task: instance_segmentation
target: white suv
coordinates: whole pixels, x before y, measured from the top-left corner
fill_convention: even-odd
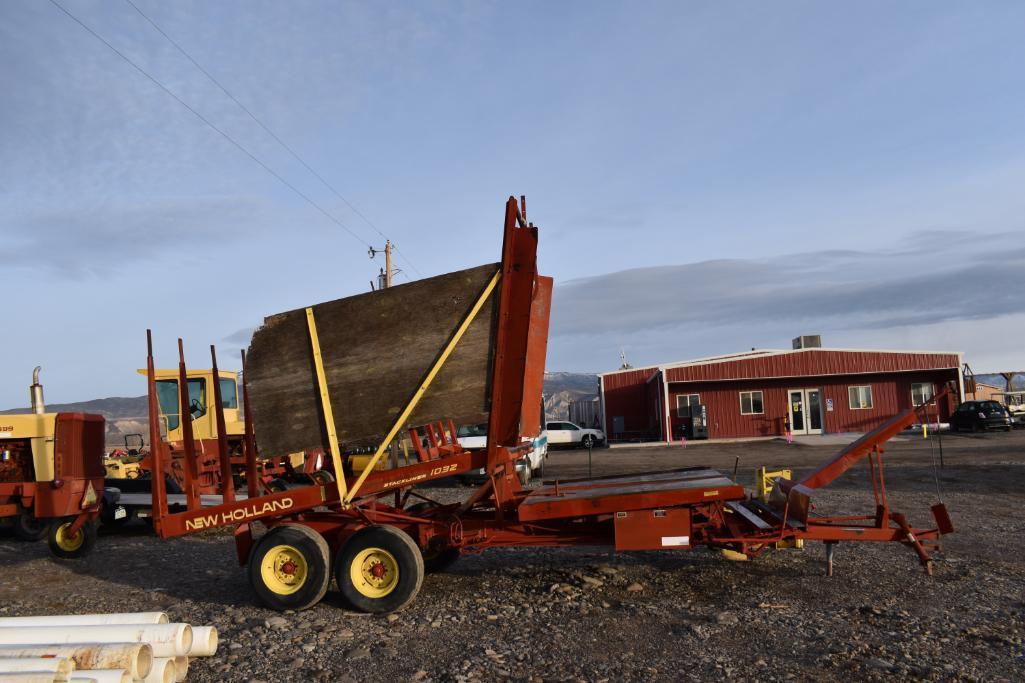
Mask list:
[[[575,445],[586,448],[599,445],[605,441],[605,434],[600,430],[596,429],[582,428],[571,422],[547,422],[546,429],[548,436],[548,440],[550,444],[563,446],[568,445]]]

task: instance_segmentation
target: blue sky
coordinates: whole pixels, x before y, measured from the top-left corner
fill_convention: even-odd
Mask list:
[[[496,260],[504,198],[526,193],[530,217],[542,228],[541,265],[557,282],[549,365],[552,370],[602,371],[616,367],[621,347],[635,365],[787,343],[796,334],[821,332],[827,345],[962,350],[977,371],[1024,366],[1025,180],[1025,6],[1020,3],[496,3],[135,2],[391,239],[412,263],[398,282]],[[4,304],[0,408],[22,405],[32,366],[41,363],[52,402],[143,393],[144,329],[154,327],[161,364],[172,363],[176,336],[185,337],[192,364],[206,363],[205,346],[215,342],[231,359],[265,315],[366,290],[380,263],[368,261],[365,244],[384,240],[286,153],[124,1],[60,0],[69,10],[360,235],[356,240],[286,188],[46,1],[0,2],[0,274]]]

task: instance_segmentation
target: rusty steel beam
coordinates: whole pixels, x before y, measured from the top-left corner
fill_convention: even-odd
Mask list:
[[[217,433],[217,451],[220,468],[220,492],[225,503],[230,503],[235,501],[234,480],[230,457],[228,451],[226,430],[220,385],[220,379],[216,356],[215,345],[210,346],[215,408],[215,418]]]
[[[246,472],[248,498],[255,498],[259,493],[259,486],[256,461],[256,449],[252,423],[251,408],[248,393],[248,386],[247,375],[245,371],[246,363],[246,351],[241,349],[242,373],[242,391],[244,430],[243,445],[243,452]]]
[[[149,421],[152,481],[151,486],[152,508],[156,528],[159,534],[160,528],[160,520],[166,516],[168,512],[163,457],[165,449],[160,434],[160,419],[156,388],[152,338],[152,331],[147,329],[147,375],[148,397],[148,413]]]
[[[180,337],[178,341],[179,361],[179,378],[178,389],[180,410],[179,419],[182,429],[186,479],[184,488],[187,502],[187,506],[190,510],[197,509],[201,506],[197,482],[198,478],[194,436],[192,427],[191,406],[191,399],[188,388],[187,372],[183,348],[183,342]]]

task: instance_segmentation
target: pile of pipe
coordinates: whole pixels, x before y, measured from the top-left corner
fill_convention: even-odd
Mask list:
[[[214,656],[218,643],[218,634],[214,626],[194,626],[184,623],[170,623],[165,612],[12,617],[0,617],[0,680],[4,683],[87,683],[130,683],[134,682],[171,683],[185,681],[191,658]]]

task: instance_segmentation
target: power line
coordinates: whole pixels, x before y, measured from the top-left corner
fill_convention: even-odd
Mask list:
[[[223,130],[217,126],[164,85],[64,7],[56,0],[48,0],[56,7],[111,50],[204,123],[223,137],[261,167],[330,220],[346,231],[354,238],[369,248],[372,246],[341,221],[327,211],[311,198],[288,181]]]
[[[170,36],[152,19],[137,6],[133,0],[125,0],[129,5],[230,99],[298,162],[346,205],[370,227],[383,238],[389,240],[387,236],[317,171],[312,167],[290,146],[285,142],[196,60],[176,41]],[[395,250],[416,273],[423,275],[404,254],[395,247]]]

